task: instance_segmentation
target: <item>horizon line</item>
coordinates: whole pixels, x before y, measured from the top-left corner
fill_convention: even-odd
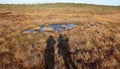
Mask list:
[[[81,3],[69,2],[49,2],[51,3],[47,2],[49,3],[0,3],[1,4],[11,4],[20,5],[24,4],[22,5],[28,5],[41,4],[85,4],[92,5],[96,5],[109,6],[120,6],[120,5],[116,5],[104,4],[100,4],[88,3]]]

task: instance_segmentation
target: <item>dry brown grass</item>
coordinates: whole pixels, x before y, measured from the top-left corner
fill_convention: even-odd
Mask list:
[[[29,8],[25,8],[25,9],[19,7],[18,9],[14,9],[6,8],[8,9],[2,8],[0,11],[0,60],[0,67],[13,68],[25,68],[29,69],[33,68],[37,69],[38,68],[43,69],[44,63],[44,59],[43,57],[44,51],[46,44],[45,42],[49,36],[49,35],[53,35],[56,39],[56,41],[59,36],[59,33],[52,33],[48,32],[31,34],[26,34],[22,33],[23,31],[27,29],[31,29],[37,26],[45,24],[67,23],[70,23],[81,24],[81,26],[75,28],[69,31],[64,31],[60,33],[65,34],[67,34],[70,40],[69,43],[71,48],[71,52],[74,52],[76,49],[80,51],[76,54],[72,54],[72,57],[74,61],[78,68],[79,69],[81,69],[82,64],[76,62],[80,59],[85,62],[83,63],[86,64],[91,64],[95,62],[101,63],[96,66],[100,66],[100,69],[115,69],[113,68],[119,69],[120,67],[120,16],[120,7],[111,7],[89,6],[85,7],[81,5],[83,7],[70,7],[65,5],[64,7],[47,7],[33,8],[33,10]],[[62,69],[64,68],[62,59],[58,57],[57,51],[57,47],[55,45],[55,68],[58,69]],[[94,24],[96,24],[96,28],[92,28],[94,27],[90,26]],[[8,66],[8,67],[5,66],[9,65]]]

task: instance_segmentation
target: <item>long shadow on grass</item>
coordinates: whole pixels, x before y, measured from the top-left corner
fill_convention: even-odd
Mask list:
[[[69,43],[67,42],[69,42],[69,38],[65,35],[64,37],[61,33],[58,39],[58,43],[57,48],[58,46],[58,51],[59,55],[61,55],[64,61],[64,62],[66,69],[71,69],[72,66],[72,69],[77,69],[76,65],[75,64],[72,59],[69,51],[70,51]]]
[[[56,42],[53,36],[51,34],[47,40],[46,41],[46,45],[47,43],[46,48],[44,53],[45,63],[45,69],[54,69],[54,46]]]

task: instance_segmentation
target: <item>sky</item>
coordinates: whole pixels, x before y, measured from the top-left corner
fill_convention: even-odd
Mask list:
[[[0,4],[32,4],[45,3],[83,3],[92,4],[105,5],[111,5],[120,6],[120,0],[0,0]]]

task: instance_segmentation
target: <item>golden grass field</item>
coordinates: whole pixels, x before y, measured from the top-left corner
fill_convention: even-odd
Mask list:
[[[10,69],[44,69],[44,57],[43,57],[46,46],[45,42],[48,38],[52,34],[56,41],[57,40],[59,36],[58,32],[54,33],[50,32],[38,33],[21,33],[27,29],[32,29],[37,26],[48,24],[67,23],[80,24],[81,26],[75,28],[68,31],[59,32],[62,34],[66,34],[69,38],[70,52],[74,52],[77,49],[79,52],[76,54],[71,54],[72,59],[76,65],[78,69],[92,69],[94,68],[89,67],[94,64],[96,68],[95,69],[120,69],[120,6],[104,6],[96,5],[76,4],[61,4],[57,3],[59,4],[46,4],[26,5],[5,5],[1,4],[0,7],[0,69],[5,69],[3,68]],[[57,52],[57,42],[55,45],[55,51],[54,56],[55,54],[55,61],[54,59],[55,64],[54,69],[65,69],[65,67],[64,62],[62,58],[58,57],[59,56]],[[77,61],[82,59],[83,63],[78,63]],[[96,24],[96,28],[91,27],[91,24],[92,25]]]

